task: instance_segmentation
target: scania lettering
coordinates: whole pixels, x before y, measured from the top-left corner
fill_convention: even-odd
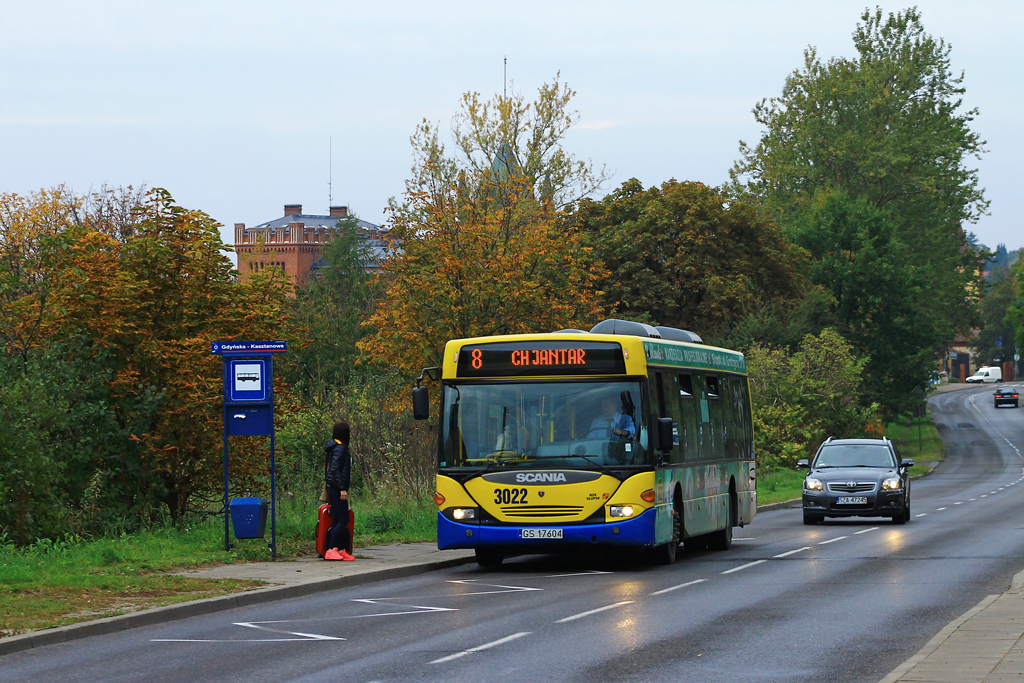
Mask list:
[[[566,482],[566,476],[562,473],[520,473],[516,475],[516,480],[519,482],[542,483],[562,483]]]
[[[753,435],[745,360],[741,353],[704,345],[696,333],[618,320],[606,320],[585,333],[579,331],[452,340],[445,345],[443,367],[425,369],[413,394],[416,418],[429,419],[431,394],[438,410],[437,472],[438,548],[473,548],[481,565],[496,565],[513,554],[571,552],[581,546],[614,549],[645,549],[658,562],[673,563],[680,543],[726,549],[731,545],[733,528],[750,523],[756,511]],[[439,384],[423,384],[424,378],[439,380]]]

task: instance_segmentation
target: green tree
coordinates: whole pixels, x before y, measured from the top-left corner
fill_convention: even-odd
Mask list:
[[[1019,354],[1024,348],[1024,258],[1019,258],[1011,269],[1016,283],[1017,298],[1009,305],[1003,320],[1003,325],[1013,336],[1014,351]],[[1021,367],[1019,362],[1017,368]]]
[[[620,316],[633,319],[644,318],[664,325],[687,328],[706,336],[721,335],[731,326],[775,301],[797,301],[807,288],[803,273],[804,255],[783,236],[777,225],[753,204],[742,201],[728,202],[722,193],[701,183],[669,181],[646,190],[637,179],[631,179],[600,201],[584,201],[574,217],[596,255],[610,271],[599,283],[607,309],[615,308]]]
[[[975,341],[975,352],[979,363],[1000,363],[1012,360],[1014,353],[1015,329],[1006,322],[1010,308],[1021,295],[1021,290],[1012,270],[1004,266],[997,266],[992,272],[986,285],[986,291],[981,303],[983,324]]]
[[[350,216],[338,221],[339,232],[333,242],[325,247],[321,267],[306,289],[297,291],[292,311],[293,322],[302,332],[307,344],[291,350],[291,367],[296,370],[290,382],[307,401],[322,403],[330,390],[345,387],[356,372],[359,352],[356,344],[370,331],[361,324],[372,313],[379,289],[372,274],[366,270],[373,257],[370,245],[358,235],[356,217]]]
[[[756,345],[746,351],[750,384],[755,440],[755,451],[759,466],[769,469],[794,467],[797,459],[809,456],[826,437],[851,438],[867,436],[872,430],[875,406],[863,407],[858,400],[860,382],[865,360],[858,359],[852,346],[834,330],[826,329],[819,335],[808,335],[794,354],[782,349]]]
[[[988,209],[976,171],[968,163],[984,152],[984,143],[970,127],[978,111],[962,109],[963,77],[950,71],[950,45],[925,33],[919,12],[914,8],[884,16],[881,10],[865,12],[853,36],[858,57],[820,60],[814,49],[807,49],[803,67],[788,76],[781,97],[764,100],[753,109],[756,120],[766,128],[756,147],[741,143],[741,158],[732,169],[732,192],[761,201],[797,243],[827,262],[817,269],[814,280],[837,293],[837,316],[848,323],[847,330],[862,326],[863,333],[851,333],[851,339],[872,357],[872,393],[891,411],[902,409],[904,402],[898,395],[923,386],[927,373],[924,369],[935,347],[976,323],[983,253],[971,248],[961,223],[975,220]],[[843,210],[866,219],[884,232],[850,239],[828,236]],[[878,282],[903,282],[908,300],[883,294]],[[883,369],[914,368],[897,381]],[[852,321],[858,310],[874,310],[870,318]],[[838,248],[843,239],[850,245],[846,254],[834,252],[829,242]],[[881,269],[874,273],[865,261]]]

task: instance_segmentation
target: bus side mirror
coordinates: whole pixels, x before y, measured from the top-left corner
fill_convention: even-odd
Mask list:
[[[674,442],[674,435],[673,422],[672,418],[662,417],[657,419],[657,442],[656,449],[662,452],[669,452],[673,448]]]
[[[429,419],[430,415],[429,404],[429,394],[428,387],[424,386],[418,386],[413,389],[412,395],[413,409],[413,415],[415,420],[424,420]]]

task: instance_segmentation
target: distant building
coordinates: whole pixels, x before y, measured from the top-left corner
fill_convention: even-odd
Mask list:
[[[303,215],[301,204],[285,204],[284,216],[252,227],[246,227],[244,223],[236,223],[234,249],[237,255],[240,280],[245,281],[264,268],[275,266],[283,269],[295,287],[304,287],[323,264],[322,258],[324,246],[331,243],[338,234],[337,220],[348,217],[348,206],[331,206],[328,215]],[[357,224],[358,235],[369,243],[372,258],[366,269],[372,271],[378,269],[384,254],[387,231],[377,225],[358,219]]]

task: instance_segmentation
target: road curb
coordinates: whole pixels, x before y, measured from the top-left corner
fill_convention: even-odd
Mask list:
[[[466,556],[427,563],[382,569],[355,575],[293,585],[267,587],[235,594],[165,606],[12,636],[0,640],[0,656],[7,654],[88,637],[122,631],[127,629],[186,618],[235,608],[305,596],[321,592],[399,578],[404,578],[451,567],[467,562]]]

